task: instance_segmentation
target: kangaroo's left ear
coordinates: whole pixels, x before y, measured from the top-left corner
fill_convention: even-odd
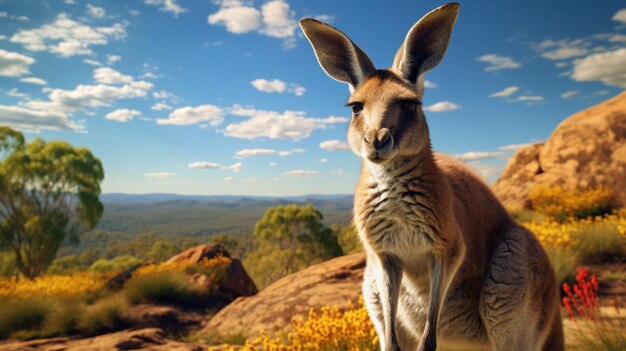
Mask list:
[[[409,31],[403,43],[397,52],[393,64],[392,69],[407,81],[416,84],[419,77],[427,71],[435,67],[442,59],[447,49],[450,39],[452,30],[458,14],[459,7],[459,3],[449,3],[431,11],[419,20]]]

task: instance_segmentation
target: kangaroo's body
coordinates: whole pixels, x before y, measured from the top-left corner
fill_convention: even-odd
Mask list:
[[[361,176],[355,194],[354,221],[367,255],[367,264],[363,285],[364,301],[378,332],[382,350],[436,350],[438,345],[460,350],[533,351],[560,351],[564,349],[557,285],[548,258],[532,233],[514,223],[486,185],[458,161],[431,152],[428,128],[421,106],[423,74],[438,64],[446,51],[459,5],[452,3],[433,10],[412,27],[396,55],[392,69],[376,70],[366,54],[337,29],[315,20],[303,19],[301,26],[314,48],[320,64],[331,77],[349,84],[352,92],[348,101],[353,110],[347,139],[353,151],[363,159]]]

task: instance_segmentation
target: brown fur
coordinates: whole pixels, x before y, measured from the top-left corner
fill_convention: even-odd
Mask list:
[[[431,11],[412,27],[396,55],[391,70],[376,70],[366,54],[337,29],[313,19],[302,19],[301,25],[314,50],[323,69],[333,78],[349,84],[352,92],[348,101],[354,110],[347,137],[352,150],[362,158],[362,172],[355,192],[354,221],[367,255],[363,286],[364,302],[377,330],[383,351],[410,350],[436,350],[439,343],[451,349],[510,351],[544,350],[560,351],[564,348],[557,284],[547,256],[532,233],[514,223],[487,185],[458,161],[431,151],[428,127],[421,106],[423,74],[437,65],[444,55],[460,5],[452,3]]]

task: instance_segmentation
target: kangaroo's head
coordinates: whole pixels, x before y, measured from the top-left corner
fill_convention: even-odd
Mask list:
[[[459,3],[451,3],[433,10],[413,25],[396,54],[392,67],[386,70],[377,70],[363,50],[353,43],[344,33],[325,23],[309,18],[301,19],[300,25],[305,35],[311,43],[320,65],[331,78],[348,84],[351,92],[347,103],[353,109],[348,134],[348,141],[353,151],[362,158],[374,163],[384,163],[398,156],[409,156],[417,154],[429,146],[428,128],[421,106],[424,73],[435,67],[442,59],[447,49],[451,34],[458,12]]]

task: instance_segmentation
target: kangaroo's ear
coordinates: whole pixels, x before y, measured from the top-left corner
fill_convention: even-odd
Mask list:
[[[447,49],[450,40],[452,29],[458,15],[459,3],[449,3],[431,11],[419,20],[409,31],[403,43],[397,52],[393,64],[392,69],[405,79],[415,85],[419,76],[438,65],[442,59]]]
[[[310,42],[320,65],[329,76],[334,79],[349,84],[352,91],[363,82],[365,77],[376,69],[375,68],[368,56],[343,33],[337,29],[327,24],[311,18],[305,18],[300,21],[300,25],[305,35]]]

